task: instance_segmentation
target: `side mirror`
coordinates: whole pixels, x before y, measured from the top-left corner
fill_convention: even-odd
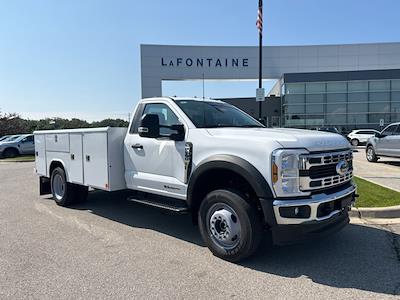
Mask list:
[[[185,137],[185,130],[184,125],[180,124],[176,124],[169,127],[173,130],[176,130],[177,132],[170,135],[170,139],[176,141],[183,141]]]
[[[381,133],[377,133],[376,132],[375,137],[379,138],[383,138],[387,136],[386,135]]]
[[[160,135],[160,131],[159,116],[156,114],[147,114],[143,116],[141,121],[140,126],[138,129],[139,136],[143,137],[152,138],[158,138]]]

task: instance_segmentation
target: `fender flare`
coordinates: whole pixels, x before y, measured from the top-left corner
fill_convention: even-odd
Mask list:
[[[51,161],[49,165],[48,172],[48,177],[51,178],[51,171],[50,173],[51,165],[55,162],[60,163],[62,166],[64,170],[66,178],[66,181],[69,182],[69,176],[67,171],[67,167],[66,169],[64,162],[60,159],[55,159],[51,160]]]
[[[192,207],[194,197],[193,193],[197,180],[206,172],[215,169],[226,169],[234,172],[245,178],[253,189],[259,198],[268,199],[273,199],[273,194],[269,185],[265,178],[262,175],[252,164],[242,158],[233,155],[217,154],[209,157],[201,162],[196,168],[190,177],[187,192],[187,200],[189,207]]]

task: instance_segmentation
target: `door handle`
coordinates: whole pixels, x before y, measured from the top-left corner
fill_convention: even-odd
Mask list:
[[[130,146],[134,149],[143,149],[143,145],[142,145],[138,143],[135,144]]]

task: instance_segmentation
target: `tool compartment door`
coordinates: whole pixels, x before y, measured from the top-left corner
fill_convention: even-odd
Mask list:
[[[41,134],[39,134],[34,136],[35,146],[35,166],[36,172],[38,175],[47,176],[46,159],[45,135]]]
[[[89,133],[83,133],[83,170],[84,184],[90,186],[101,189],[105,190],[109,190],[108,165],[107,133],[108,132],[93,132]]]
[[[69,181],[75,183],[80,184],[84,184],[83,175],[83,141],[83,137],[81,133],[70,133],[70,154],[69,161],[70,159],[69,168],[70,166],[69,175]]]

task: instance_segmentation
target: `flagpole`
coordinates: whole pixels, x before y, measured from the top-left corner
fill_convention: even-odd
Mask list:
[[[259,30],[259,88],[262,88],[262,24],[261,26],[261,30]],[[259,120],[262,120],[262,102],[264,101],[259,101]],[[259,0],[259,9],[262,13],[263,4],[262,0]]]

